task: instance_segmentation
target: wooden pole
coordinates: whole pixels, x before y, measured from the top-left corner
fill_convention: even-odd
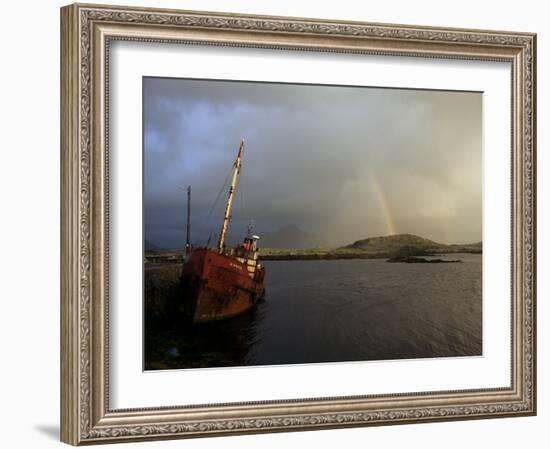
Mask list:
[[[223,251],[227,230],[229,221],[231,217],[231,211],[233,199],[237,184],[237,178],[240,171],[241,165],[242,155],[244,148],[244,140],[242,140],[239,148],[236,160],[234,164],[234,167],[226,205],[223,222],[218,243],[218,249],[221,253]]]

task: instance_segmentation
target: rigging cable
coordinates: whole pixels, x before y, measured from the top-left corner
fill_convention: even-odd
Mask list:
[[[211,221],[211,217],[221,197],[223,191],[225,191],[230,179],[234,164],[233,164],[230,169],[222,186],[218,193],[216,198],[213,204],[210,209],[206,219],[207,225],[209,229],[209,237],[206,246],[208,246],[210,242],[212,236],[213,230],[213,226]]]

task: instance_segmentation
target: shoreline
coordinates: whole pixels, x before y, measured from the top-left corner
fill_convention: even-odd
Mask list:
[[[362,259],[386,259],[396,257],[396,252],[382,252],[378,253],[339,251],[315,252],[306,250],[303,252],[295,251],[284,253],[285,252],[277,253],[259,254],[259,261],[280,261],[303,260],[339,260]],[[153,252],[146,252],[144,256],[144,264],[183,263],[183,252],[169,251],[163,252],[155,251]],[[482,251],[476,251],[472,250],[468,251],[464,249],[460,251],[456,250],[448,251],[432,251],[424,253],[419,252],[416,256],[423,257],[436,256],[448,254],[482,254]]]

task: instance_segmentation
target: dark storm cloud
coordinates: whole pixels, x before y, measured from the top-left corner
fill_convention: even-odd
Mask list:
[[[255,221],[257,233],[272,237],[272,244],[277,244],[277,230],[291,224],[311,236],[317,245],[342,245],[364,237],[394,233],[412,233],[443,242],[471,242],[481,240],[481,114],[482,96],[478,93],[430,91],[144,78],[144,202],[146,239],[160,246],[183,246],[185,224],[185,194],[179,187],[193,185],[193,241],[204,243],[211,231],[214,237],[220,225],[225,192],[221,196],[216,209],[211,209],[230,170],[241,138],[245,138],[245,152],[231,226],[231,238],[240,238],[250,218]]]

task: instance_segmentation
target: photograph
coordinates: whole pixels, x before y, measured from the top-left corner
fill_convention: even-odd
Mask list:
[[[483,356],[482,236],[483,226],[483,92],[316,84],[157,77],[142,77],[143,207],[143,370],[162,370]]]

